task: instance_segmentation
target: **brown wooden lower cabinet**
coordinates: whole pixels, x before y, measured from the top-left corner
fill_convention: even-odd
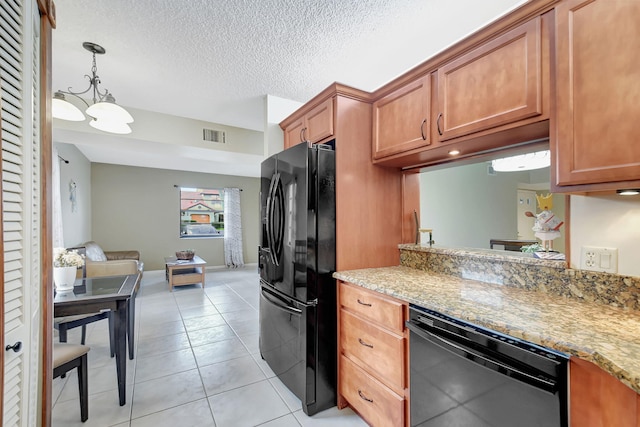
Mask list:
[[[371,426],[380,427],[396,427],[404,425],[405,401],[404,397],[397,394],[369,374],[348,358],[343,355],[340,358],[340,365],[339,376],[341,380],[339,384],[339,393],[349,402],[350,406],[362,416]]]
[[[570,363],[570,418],[572,427],[640,427],[640,396],[617,379],[590,362],[576,358],[571,358]]]
[[[370,426],[381,427],[387,426],[400,427],[408,424],[408,338],[404,322],[407,317],[407,304],[403,302],[379,293],[349,283],[338,282],[338,341],[339,345],[338,372],[338,407],[351,406]]]
[[[373,323],[361,319],[345,310],[341,310],[340,319],[340,328],[341,332],[340,343],[343,354],[363,365],[368,365],[379,379],[387,384],[399,393],[403,393],[406,386],[405,379],[404,364],[397,361],[402,360],[404,356],[403,336],[389,333]]]

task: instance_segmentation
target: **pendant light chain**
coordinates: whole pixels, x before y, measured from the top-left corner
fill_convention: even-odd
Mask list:
[[[101,80],[97,74],[97,68],[96,55],[93,51],[93,59],[91,71],[93,77],[86,76],[90,78],[90,84],[93,88],[93,102],[94,104],[98,102],[98,100],[101,101],[108,95],[109,92],[106,88],[104,94],[101,93],[98,87],[99,84],[101,84]],[[97,98],[96,96],[97,93]]]

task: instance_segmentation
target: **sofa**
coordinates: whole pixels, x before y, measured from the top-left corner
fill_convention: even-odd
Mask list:
[[[98,277],[105,276],[134,274],[139,273],[141,279],[144,266],[140,259],[140,252],[136,250],[104,251],[95,241],[89,241],[79,246],[84,249],[86,273],[86,277]],[[77,273],[82,276],[82,269]]]

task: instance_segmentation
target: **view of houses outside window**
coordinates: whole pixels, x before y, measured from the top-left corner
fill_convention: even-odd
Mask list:
[[[219,189],[185,188],[180,188],[180,238],[207,237],[224,237],[224,189]]]

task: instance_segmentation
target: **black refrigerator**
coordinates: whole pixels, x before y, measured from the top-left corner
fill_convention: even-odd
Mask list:
[[[261,183],[260,204],[261,234],[259,250],[260,292],[260,327],[259,344],[261,355],[281,381],[301,400],[304,412],[309,416],[336,405],[336,360],[337,356],[336,307],[336,285],[332,275],[335,270],[335,152],[331,145],[316,145],[298,144],[267,159],[261,164]]]

